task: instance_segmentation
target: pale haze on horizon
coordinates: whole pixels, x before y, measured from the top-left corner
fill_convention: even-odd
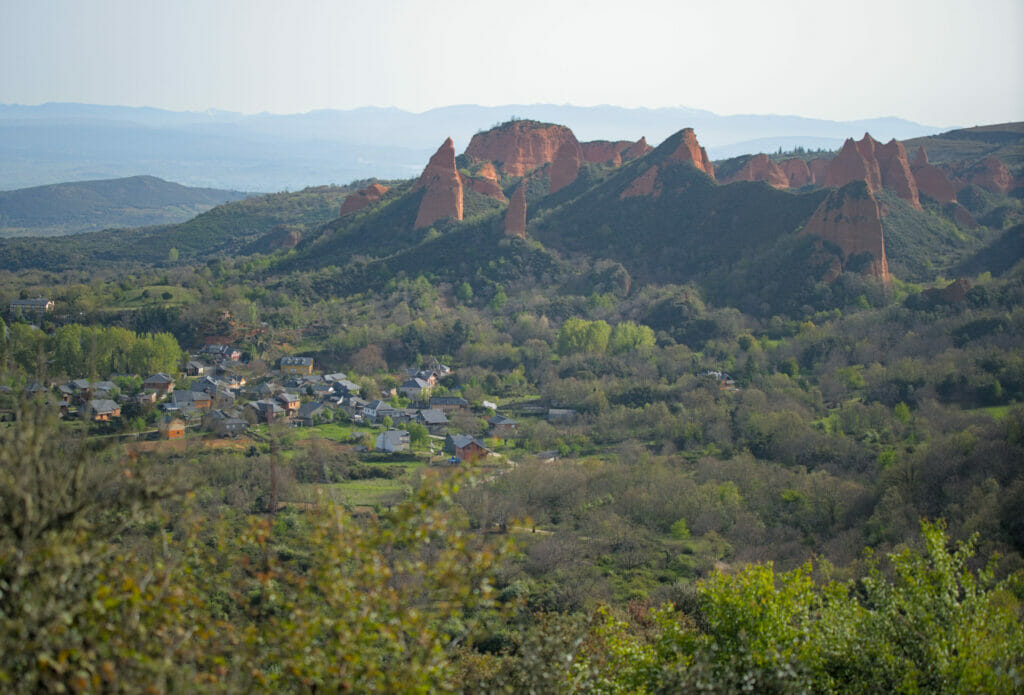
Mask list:
[[[637,0],[633,2],[522,0],[518,2],[381,0],[374,2],[187,0],[171,3],[142,0],[38,0],[32,3],[0,0],[0,103],[75,102],[198,111],[212,108],[247,113],[290,113],[369,106],[392,106],[416,112],[453,104],[503,105],[543,103],[637,107],[686,106],[723,114],[788,114],[836,120],[897,116],[933,126],[965,126],[1024,120],[1024,0],[910,2],[903,0],[853,2],[720,0],[716,2]]]

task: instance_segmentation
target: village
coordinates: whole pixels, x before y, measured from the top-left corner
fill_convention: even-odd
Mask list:
[[[496,463],[503,458],[494,449],[514,447],[519,436],[519,421],[501,413],[495,403],[485,400],[475,407],[458,393],[451,368],[434,359],[389,376],[396,386],[371,392],[343,372],[319,372],[313,356],[281,356],[274,367],[261,360],[243,361],[243,351],[229,344],[209,343],[190,355],[178,373],[120,374],[101,381],[78,378],[60,383],[29,382],[19,390],[0,384],[0,394],[7,396],[10,404],[18,397],[39,401],[55,409],[64,420],[80,423],[91,436],[168,441],[260,438],[269,427],[315,428],[333,423],[352,425],[351,442],[359,453],[397,454],[418,450],[427,454],[431,463],[471,463],[490,458]],[[546,408],[534,403],[522,406],[522,411],[556,424],[571,424],[578,414],[569,408]],[[542,458],[555,459],[558,452],[540,452]],[[13,415],[12,409],[5,409],[0,415]]]

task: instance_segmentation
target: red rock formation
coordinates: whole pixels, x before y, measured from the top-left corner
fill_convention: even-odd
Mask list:
[[[847,269],[853,268],[889,283],[889,276],[879,207],[865,180],[858,180],[830,193],[815,211],[804,227],[802,233],[816,236],[833,243],[841,249],[840,268]]]
[[[981,162],[971,167],[965,174],[966,183],[976,185],[996,193],[1005,195],[1014,188],[1014,178],[1002,161],[994,156],[989,156]]]
[[[653,165],[642,174],[631,182],[629,186],[620,194],[620,199],[641,196],[649,196],[658,197],[662,191],[661,186],[657,179],[658,171],[658,165]]]
[[[477,171],[476,176],[486,179],[489,179],[497,182],[499,177],[493,163],[489,161],[483,163]]]
[[[809,160],[808,166],[811,176],[811,183],[820,186],[825,186],[824,182],[826,178],[830,160],[819,158]]]
[[[508,202],[498,180],[497,172],[491,162],[485,162],[469,180],[464,182],[464,186],[467,186],[476,192],[485,195],[501,202]]]
[[[922,209],[919,200],[918,189],[910,168],[906,151],[902,143],[892,139],[888,144],[875,146],[875,153],[881,174],[882,185],[886,188],[891,190],[899,197],[907,201],[918,210]]]
[[[495,162],[502,174],[519,177],[545,164],[553,162],[560,147],[568,142],[578,146],[578,142],[570,129],[562,125],[545,124],[534,121],[513,121],[497,127],[489,131],[475,134],[466,150],[467,155],[477,160]]]
[[[380,200],[383,196],[391,188],[380,184],[374,183],[346,197],[342,204],[339,216],[344,216],[364,208]]]
[[[838,155],[828,164],[823,185],[827,187],[841,187],[854,181],[862,180],[867,182],[869,192],[874,193],[881,189],[881,177],[874,151],[876,142],[866,133],[864,137],[860,142],[856,142],[851,138],[846,140]]]
[[[699,145],[695,134],[692,128],[687,128],[682,131],[680,141],[677,147],[669,156],[670,161],[681,161],[690,162],[693,166],[714,178],[714,168],[708,157],[705,149]]]
[[[804,160],[797,158],[783,160],[779,166],[782,171],[786,176],[790,187],[795,188],[799,188],[812,183],[812,174],[807,164]]]
[[[645,137],[641,137],[637,142],[632,144],[625,150],[621,152],[621,157],[624,162],[633,160],[645,155],[653,150],[654,148],[647,144]]]
[[[496,181],[473,177],[464,182],[471,190],[499,201],[504,202],[507,200],[501,187]]]
[[[622,159],[621,152],[630,146],[632,143],[625,141],[614,142],[602,140],[584,142],[580,143],[583,160],[587,162],[617,166],[622,163]]]
[[[764,181],[776,188],[788,188],[790,184],[788,177],[779,166],[774,163],[766,154],[757,154],[750,158],[741,169],[727,179],[724,183],[731,183],[737,181]]]
[[[582,158],[579,144],[574,140],[565,142],[560,146],[551,165],[549,172],[549,194],[554,193],[575,181],[579,174]]]
[[[523,181],[516,189],[513,194],[506,212],[505,219],[505,235],[514,236],[525,239],[526,235],[526,185]]]
[[[454,146],[450,136],[431,158],[413,190],[425,189],[419,208],[414,228],[426,227],[440,219],[449,218],[461,220],[463,216],[463,190],[461,178],[456,167]]]
[[[956,192],[946,173],[939,168],[929,163],[927,155],[922,146],[916,154],[911,170],[919,191],[941,203],[956,202]]]
[[[606,141],[602,140],[580,143],[583,161],[617,166],[624,162],[638,158],[653,150],[647,143],[645,138],[641,137],[637,142],[623,141]]]

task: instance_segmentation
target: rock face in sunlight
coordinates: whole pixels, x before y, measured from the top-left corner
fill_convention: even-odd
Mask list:
[[[785,160],[779,165],[781,169],[786,176],[790,187],[795,188],[799,188],[813,183],[812,175],[807,163],[803,159],[793,158]]]
[[[633,160],[645,155],[655,149],[648,144],[645,137],[641,137],[638,141],[634,143],[622,153],[622,161],[625,162]]]
[[[475,174],[464,181],[464,184],[476,192],[502,202],[508,202],[499,182],[497,172],[492,162],[485,162],[475,173]]]
[[[741,169],[727,179],[724,183],[730,183],[738,181],[763,181],[776,188],[786,188],[790,186],[789,178],[784,171],[765,154],[757,154],[749,159]]]
[[[575,181],[579,174],[582,157],[579,144],[574,141],[565,141],[559,148],[551,165],[549,175],[549,193],[554,193]]]
[[[865,181],[869,192],[874,193],[881,189],[881,176],[874,153],[874,147],[875,141],[866,133],[864,137],[859,143],[850,138],[845,141],[843,147],[837,155],[828,165],[825,175],[824,186],[838,188],[855,181]]]
[[[390,187],[374,183],[348,196],[343,202],[341,207],[339,216],[343,216],[362,209],[380,200]]]
[[[912,172],[919,191],[941,203],[950,203],[956,201],[956,192],[952,183],[949,178],[943,170],[929,163],[928,156],[922,146],[916,153],[912,168]]]
[[[578,149],[579,144],[571,130],[564,126],[523,120],[509,122],[485,132],[475,134],[466,150],[465,154],[475,160],[494,162],[499,172],[507,176],[520,177],[546,164],[554,162],[557,153],[562,146],[570,143]]]
[[[811,183],[818,186],[823,186],[826,178],[830,160],[820,158],[816,158],[809,161],[807,165],[811,175]]]
[[[425,189],[418,211],[415,223],[415,228],[425,227],[440,219],[451,218],[462,221],[463,215],[463,190],[461,178],[456,166],[453,140],[449,137],[431,158],[415,187],[416,190]]]
[[[921,209],[916,181],[912,175],[905,147],[894,139],[884,146],[866,133],[860,141],[847,139],[838,155],[828,164],[825,175],[824,185],[830,187],[840,187],[852,182],[860,180],[865,182],[870,193],[874,194],[885,188],[890,190],[916,209]]]
[[[506,235],[525,238],[526,234],[526,217],[527,213],[526,202],[526,188],[525,183],[520,183],[513,194],[506,212],[504,229]]]
[[[636,178],[630,184],[620,195],[620,199],[624,199],[632,197],[649,196],[658,197],[662,189],[657,180],[658,170],[658,165],[653,165]]]
[[[831,281],[843,271],[853,271],[872,276],[889,283],[889,275],[880,210],[877,202],[864,180],[857,180],[831,192],[815,211],[804,227],[802,233],[816,236],[839,247],[840,253],[823,279]]]
[[[713,165],[709,159],[705,149],[699,145],[696,135],[692,128],[687,128],[681,131],[678,145],[669,156],[669,160],[690,162],[696,168],[708,174],[711,178],[715,178]]]
[[[580,143],[583,160],[587,162],[616,166],[644,155],[653,149],[646,142],[646,138],[642,137],[637,142],[624,141],[610,141],[600,140]]]
[[[875,144],[875,153],[882,178],[882,185],[910,204],[916,209],[921,210],[917,185],[911,172],[906,150],[903,144],[894,139],[884,145]]]

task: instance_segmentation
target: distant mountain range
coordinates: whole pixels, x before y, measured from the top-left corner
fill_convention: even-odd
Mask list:
[[[344,111],[324,110],[292,115],[246,115],[224,111],[178,112],[147,108],[52,103],[38,106],[0,105],[0,191],[65,181],[105,179],[147,174],[193,186],[267,192],[370,178],[408,178],[418,174],[424,160],[449,135],[461,150],[478,129],[516,117],[566,124],[583,140],[635,140],[643,136],[655,144],[684,127],[695,128],[713,159],[799,147],[838,149],[845,138],[870,131],[878,140],[905,139],[938,133],[942,129],[895,118],[837,121],[773,115],[721,115],[690,108],[631,109],[611,106],[584,107],[546,104],[494,106],[459,105],[413,113],[393,108],[370,107]]]
[[[112,228],[128,228],[184,222],[218,205],[246,197],[245,192],[187,187],[151,176],[136,176],[127,178],[57,184],[0,192],[0,237],[66,235]]]

